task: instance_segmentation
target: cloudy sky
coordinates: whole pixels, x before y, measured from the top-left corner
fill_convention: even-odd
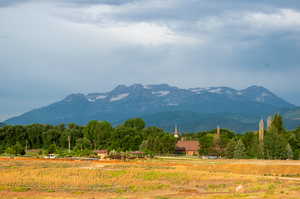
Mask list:
[[[184,88],[193,87],[226,86],[240,89],[253,85],[262,85],[294,104],[300,105],[299,77],[300,73],[300,0],[129,0],[0,0],[0,121],[6,118],[59,100],[71,93],[84,93],[108,91],[120,84],[128,85],[135,83],[150,84],[165,83]]]

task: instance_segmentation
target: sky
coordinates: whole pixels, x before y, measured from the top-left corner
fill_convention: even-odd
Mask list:
[[[300,0],[294,0],[147,0],[0,0],[0,121],[25,112],[60,100],[72,93],[106,92],[121,84],[130,85],[135,83],[150,84],[164,83],[183,88],[218,86],[226,86],[238,89],[242,89],[252,85],[260,85],[266,87],[279,96],[296,105],[300,105],[299,79],[300,69]]]

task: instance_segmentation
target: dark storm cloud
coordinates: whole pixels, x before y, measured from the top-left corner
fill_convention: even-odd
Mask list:
[[[82,93],[107,91],[119,84],[143,83],[148,84],[167,83],[182,87],[229,86],[240,89],[253,84],[262,85],[294,103],[299,104],[298,87],[295,83],[300,72],[298,56],[300,48],[300,1],[292,0],[223,0],[89,0],[85,0],[4,1],[0,1],[0,65],[1,69],[0,88],[0,119],[13,114],[21,113],[58,100],[71,93],[84,92]]]
[[[187,22],[199,19],[199,17],[216,16],[221,16],[225,13],[234,12],[261,11],[272,13],[274,10],[281,9],[300,9],[300,2],[297,0],[272,0],[274,1],[266,0],[243,0],[239,1],[233,0],[227,0],[223,1],[217,0],[192,0],[188,1],[178,0],[66,0],[65,3],[84,5],[106,5],[125,6],[131,5],[133,8],[125,12],[116,13],[113,17],[117,19],[138,21],[145,20],[188,20]],[[134,9],[138,7],[140,9]]]
[[[0,0],[0,7],[13,6],[20,3],[25,3],[30,1],[32,0]]]
[[[267,71],[271,73],[274,72],[280,72],[284,73],[284,72],[294,68],[300,68],[298,56],[299,54],[299,46],[300,42],[295,41],[293,38],[294,33],[284,32],[279,32],[267,36],[260,39],[260,45],[256,48],[241,49],[241,51],[236,54],[237,60],[237,65],[244,66],[247,70],[254,71]]]
[[[64,0],[65,3],[67,3],[71,4],[76,5],[76,4],[80,6],[87,5],[122,5],[138,1],[141,1],[139,0]]]

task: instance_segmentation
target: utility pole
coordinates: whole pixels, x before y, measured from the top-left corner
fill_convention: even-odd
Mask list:
[[[69,134],[68,136],[68,148],[69,154],[71,151],[71,138]]]

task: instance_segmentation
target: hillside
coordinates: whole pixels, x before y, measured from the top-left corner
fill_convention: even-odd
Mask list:
[[[293,109],[285,112],[284,115],[285,118],[296,121],[300,121],[300,107]]]
[[[237,114],[221,114],[223,113],[215,114],[204,114],[192,112],[184,111],[177,111],[173,112],[166,112],[143,116],[142,117],[148,125],[158,126],[165,129],[171,133],[174,129],[175,124],[179,129],[180,131],[185,132],[194,132],[214,129],[218,126],[236,131],[237,132],[251,131],[257,128],[257,118],[250,116],[244,116]]]
[[[10,124],[22,124],[41,123],[54,124],[74,122],[80,124],[85,124],[91,120],[107,120],[115,124],[132,117],[143,117],[151,124],[161,124],[159,126],[169,129],[176,123],[181,124],[184,130],[196,130],[214,127],[218,124],[224,126],[224,128],[235,128],[241,130],[248,130],[256,128],[256,120],[260,117],[264,117],[284,109],[292,110],[295,106],[278,97],[266,88],[258,86],[252,86],[242,90],[237,90],[226,87],[220,87],[198,88],[183,89],[165,84],[155,85],[147,85],[135,84],[130,86],[120,85],[111,91],[102,93],[78,94],[71,94],[62,100],[50,105],[24,113],[24,114],[10,119],[4,122]]]

